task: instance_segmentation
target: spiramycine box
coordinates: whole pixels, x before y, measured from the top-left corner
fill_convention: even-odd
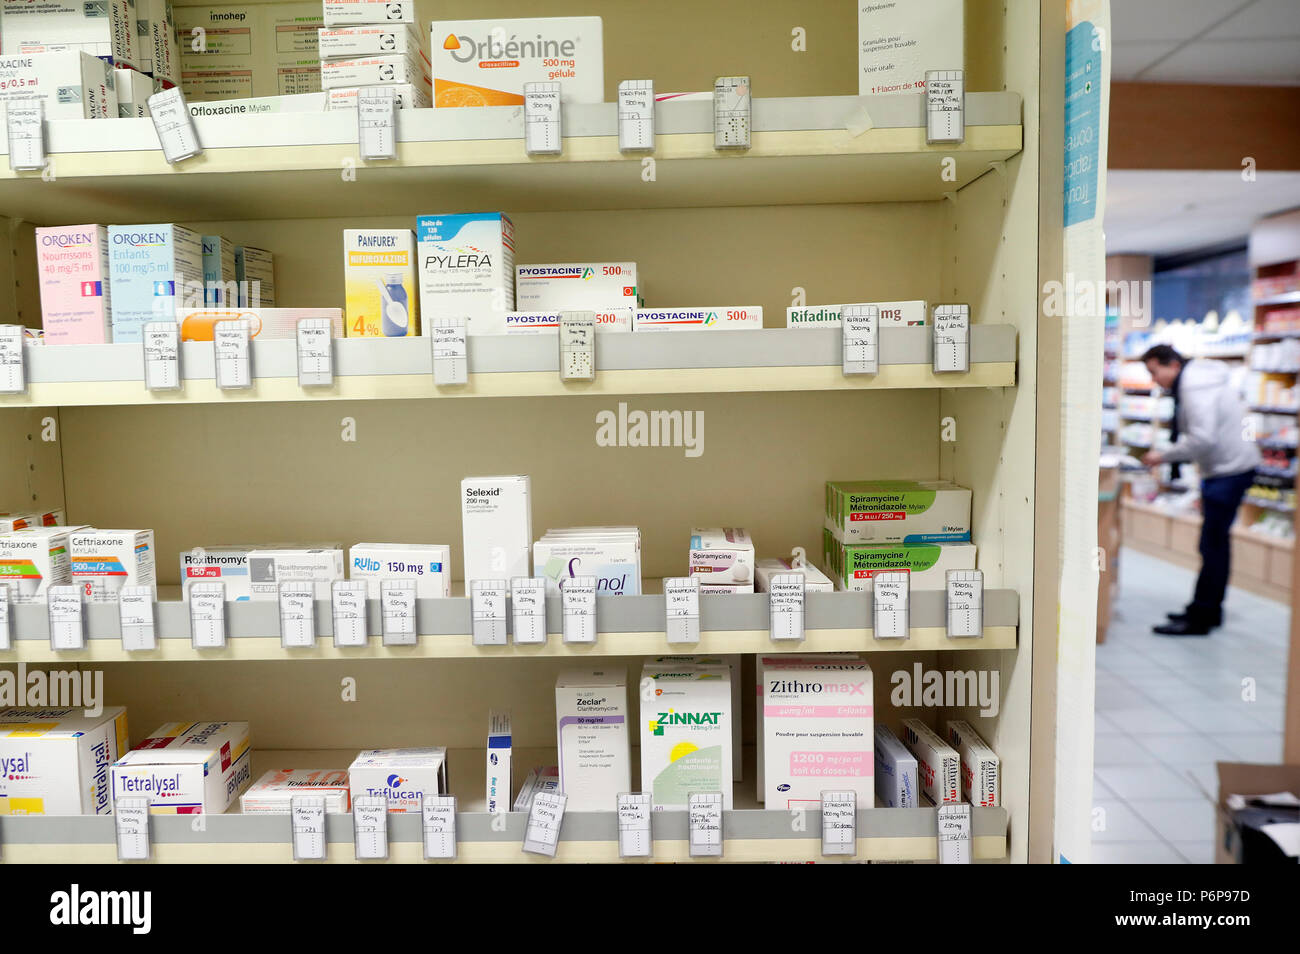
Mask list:
[[[201,303],[203,265],[201,236],[179,225],[167,224],[108,226],[113,342],[141,342],[143,324],[154,321],[175,321],[177,306]]]
[[[108,244],[107,229],[99,224],[40,228],[35,231],[43,329],[45,344],[103,344],[112,342]]]
[[[560,790],[568,796],[567,811],[614,811],[618,794],[631,791],[630,746],[628,723],[627,678],[622,668],[603,670],[568,670],[560,673],[556,679],[555,698]]]
[[[826,485],[825,525],[841,541],[847,543],[932,543],[969,541],[971,525],[971,490],[945,481],[874,480],[870,481],[828,481]]]
[[[502,212],[418,216],[417,220],[420,302],[422,310],[431,318],[465,318],[470,336],[506,334],[505,315],[515,309],[514,264],[514,229],[511,220]]]
[[[97,716],[88,716],[82,708],[40,708],[0,708],[0,816],[111,814],[110,768],[128,745],[126,709],[108,706]]]
[[[344,229],[345,268],[346,330],[347,337],[403,337],[420,335],[419,327],[414,233],[406,229]]]
[[[149,796],[152,814],[224,813],[251,782],[251,750],[248,724],[240,722],[204,722],[170,722],[157,729],[112,766],[112,789],[114,799],[125,796]]]
[[[653,680],[653,695],[641,692],[641,788],[651,794],[653,811],[686,810],[691,793],[722,792],[724,810],[733,808],[732,719],[738,716],[732,711],[731,671],[727,665],[682,664],[670,662],[645,664],[642,678]]]
[[[815,807],[823,790],[855,791],[860,807],[873,807],[875,794],[873,744],[873,684],[870,666],[858,657],[825,654],[801,656],[768,656],[763,659],[764,800],[766,809]]]

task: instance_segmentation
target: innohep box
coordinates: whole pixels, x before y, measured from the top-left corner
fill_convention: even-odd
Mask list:
[[[687,810],[690,793],[722,792],[724,810],[733,808],[732,743],[732,699],[728,666],[678,665],[670,663],[646,663],[642,678],[653,680],[654,694],[641,693],[641,789],[651,793],[653,811]]]
[[[159,814],[224,813],[251,782],[251,752],[248,724],[239,722],[179,722],[164,724],[112,766],[113,799],[125,796],[148,796],[151,800],[151,813]]]
[[[109,769],[128,745],[126,710],[121,707],[106,707],[98,717],[88,717],[81,708],[0,708],[0,815],[64,815],[112,813]]]

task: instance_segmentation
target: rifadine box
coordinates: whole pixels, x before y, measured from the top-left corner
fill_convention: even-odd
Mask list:
[[[862,303],[872,305],[878,309],[880,327],[923,326],[927,324],[927,302],[920,300]],[[787,327],[801,328],[810,327],[842,327],[842,312],[844,304],[790,307],[786,309]]]
[[[177,306],[202,304],[202,244],[199,234],[175,224],[147,224],[141,225],[108,227],[110,275],[114,342],[141,342],[143,324],[153,321],[174,321]]]
[[[345,265],[346,333],[348,337],[402,337],[419,335],[419,331],[414,233],[404,229],[369,229],[365,230],[344,230]]]
[[[960,802],[959,758],[958,753],[948,745],[932,730],[918,719],[907,719],[902,722],[903,740],[907,747],[917,759],[919,789],[929,802],[934,805]]]
[[[623,669],[598,671],[576,670],[562,672],[557,678],[555,692],[560,790],[568,796],[567,811],[613,811],[618,794],[631,791],[630,751],[628,724],[627,680]]]
[[[732,701],[728,666],[680,665],[669,663],[646,663],[642,678],[653,680],[653,694],[641,693],[641,787],[651,794],[653,811],[686,810],[692,792],[722,792],[724,810],[733,808],[732,745]]]
[[[970,541],[971,491],[947,481],[921,481],[887,480],[883,481],[828,481],[825,490],[825,525],[841,541],[847,543],[941,543]]]
[[[158,814],[224,813],[251,781],[251,750],[248,724],[239,722],[178,722],[165,724],[120,759],[112,768],[113,797],[148,796],[151,800],[151,813]]]
[[[825,566],[838,587],[848,591],[871,591],[871,578],[877,572],[888,570],[907,571],[910,575],[910,590],[942,590],[946,588],[946,575],[949,570],[967,570],[976,568],[977,547],[970,543],[864,544],[842,544],[828,530],[824,530]]]
[[[85,601],[97,603],[117,603],[122,586],[148,586],[156,592],[156,574],[154,548],[154,534],[152,530],[105,530],[88,528],[75,530],[69,533],[72,583],[82,587]]]
[[[42,228],[35,229],[43,330],[45,344],[103,344],[112,342],[107,231],[101,224]]]
[[[79,708],[0,708],[0,816],[112,814],[110,768],[128,745],[126,710],[121,707],[109,707],[93,718]]]
[[[469,335],[493,335],[506,333],[505,315],[515,309],[514,268],[514,231],[512,221],[502,213],[471,213],[467,214],[422,215],[417,218],[420,302],[426,315],[439,318],[465,318]]]
[[[1000,805],[1000,761],[997,755],[966,721],[950,719],[946,724],[948,741],[959,753],[962,793],[972,806],[995,807]]]
[[[636,308],[638,303],[637,269],[634,262],[612,263],[588,262],[582,263],[535,264],[517,266],[515,270],[515,299],[520,310],[536,311],[565,310],[603,310],[617,307]]]
[[[431,23],[430,42],[436,108],[455,107],[522,105],[525,82],[559,81],[563,103],[602,103],[604,99],[602,20],[598,17],[438,20]]]

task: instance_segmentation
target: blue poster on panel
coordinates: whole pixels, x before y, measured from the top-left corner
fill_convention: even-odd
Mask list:
[[[1064,220],[1065,227],[1092,219],[1097,213],[1099,163],[1098,159],[1102,116],[1101,79],[1102,53],[1099,48],[1098,32],[1091,21],[1084,20],[1068,30],[1066,38]]]

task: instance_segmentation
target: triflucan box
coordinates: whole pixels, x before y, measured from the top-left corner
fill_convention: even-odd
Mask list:
[[[555,693],[560,790],[568,797],[567,811],[614,811],[618,794],[631,790],[630,750],[626,673],[621,669],[593,670],[574,669],[561,672],[556,680]]]
[[[277,769],[266,772],[240,796],[240,811],[244,814],[290,814],[294,797],[305,796],[318,796],[324,799],[326,812],[332,814],[349,812],[351,807],[348,771],[343,769]]]
[[[435,108],[522,105],[524,85],[531,82],[560,82],[562,103],[604,103],[604,63],[601,17],[541,18],[458,20],[434,20],[430,27],[430,52],[433,70],[434,102]]]
[[[962,720],[949,720],[946,724],[947,741],[956,749],[960,758],[961,787],[963,795],[972,806],[995,807],[1000,805],[1000,759],[993,750],[968,723]]]
[[[467,585],[476,580],[510,579],[529,576],[532,539],[530,480],[526,475],[468,477],[461,481],[461,497],[465,580]]]
[[[513,785],[512,762],[512,735],[510,712],[493,711],[489,715],[489,727],[487,741],[485,786],[488,813],[501,813],[510,811]]]
[[[107,530],[83,528],[69,532],[72,583],[82,588],[84,601],[98,603],[116,603],[122,586],[149,586],[156,593],[156,574],[154,536],[153,530]]]
[[[112,813],[110,768],[128,746],[127,711],[121,707],[106,707],[98,716],[88,716],[83,708],[12,707],[0,709],[0,816],[47,815],[96,815]]]
[[[77,225],[40,228],[35,229],[38,274],[40,289],[42,323],[45,344],[104,344],[112,341],[108,244],[107,229],[101,225]]]
[[[907,719],[902,722],[904,743],[917,760],[919,789],[929,803],[935,805],[960,802],[960,759],[958,753],[924,723],[917,719]]]
[[[239,722],[175,722],[162,725],[112,766],[112,789],[114,799],[126,796],[149,796],[152,814],[224,813],[251,782],[251,750],[248,724]]]
[[[638,309],[635,318],[634,331],[639,332],[682,331],[721,331],[763,328],[763,311],[761,306],[712,306],[701,307]]]
[[[640,729],[642,790],[651,794],[653,811],[686,810],[692,793],[721,792],[726,811],[733,807],[732,719],[738,716],[732,711],[731,670],[725,665],[681,664],[670,661],[645,664],[641,679],[653,681],[653,692],[641,691]]]
[[[355,801],[359,796],[383,796],[387,798],[389,813],[421,813],[424,795],[449,794],[445,746],[417,748],[367,750],[360,752],[348,770],[351,799]]]
[[[399,337],[416,336],[420,334],[416,270],[415,234],[408,229],[346,229],[343,234],[347,337]]]
[[[368,597],[375,600],[380,599],[382,581],[394,579],[407,579],[415,581],[417,598],[445,598],[450,596],[451,565],[449,547],[445,545],[421,544],[357,543],[348,550],[348,575],[351,580],[366,580]]]
[[[505,314],[515,310],[514,265],[514,227],[508,216],[501,212],[423,215],[417,217],[420,301],[422,309],[430,316],[464,318],[470,336],[506,334]]]

